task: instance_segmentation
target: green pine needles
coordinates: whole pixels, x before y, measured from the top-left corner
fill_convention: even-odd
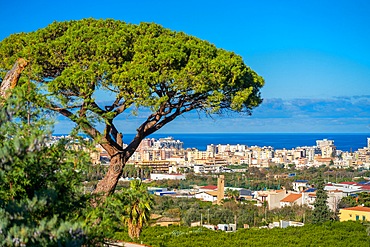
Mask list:
[[[42,117],[43,113],[33,108],[29,101],[34,95],[23,88],[17,88],[6,102],[1,102],[0,117],[0,229],[0,246],[49,246],[66,245],[81,246],[85,241],[85,235],[82,229],[82,224],[75,220],[75,216],[84,205],[83,193],[81,193],[81,184],[80,175],[77,170],[87,163],[88,156],[81,152],[66,148],[67,143],[65,141],[51,144],[49,139],[51,132],[51,123]]]

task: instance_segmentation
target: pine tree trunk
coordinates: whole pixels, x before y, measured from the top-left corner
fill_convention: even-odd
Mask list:
[[[13,68],[7,73],[2,82],[0,88],[0,97],[7,98],[10,94],[9,90],[13,89],[17,84],[22,72],[27,65],[28,63],[25,59],[21,58],[19,58],[13,66]]]
[[[144,135],[137,135],[134,139],[128,146],[128,147],[121,151],[118,150],[114,151],[113,147],[107,145],[104,147],[111,157],[109,168],[103,179],[99,181],[95,190],[93,194],[98,194],[103,195],[103,198],[114,193],[117,183],[123,172],[123,169],[127,161],[135,151],[144,137]],[[122,147],[122,136],[120,133],[117,138],[117,144]]]
[[[120,177],[122,175],[124,164],[122,154],[121,156],[118,152],[116,155],[112,157],[110,163],[109,168],[103,179],[99,181],[96,188],[94,192],[96,194],[102,194],[104,197],[113,193]]]

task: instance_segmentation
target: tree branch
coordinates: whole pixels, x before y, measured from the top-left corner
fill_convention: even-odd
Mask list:
[[[122,99],[119,97],[117,97],[113,104],[109,106],[105,106],[106,111],[111,111],[116,107],[119,105],[119,101]]]
[[[101,115],[106,113],[108,112],[104,110],[97,105],[96,102],[91,102],[93,103],[89,103],[89,109],[93,112],[99,115]]]
[[[117,107],[119,108],[116,108],[114,117],[118,116],[120,114],[130,107],[134,101],[132,100],[128,100],[124,101],[122,104],[115,106]]]
[[[111,140],[111,138],[107,138],[103,135],[95,128],[89,123],[86,121],[81,122],[79,121],[79,117],[74,114],[70,111],[64,108],[59,107],[51,104],[50,103],[47,107],[48,109],[59,112],[61,114],[77,124],[83,131],[93,139],[95,140],[99,140],[100,145],[107,151],[109,155],[113,155],[117,150],[114,149],[117,145],[113,145],[111,144],[116,143]]]

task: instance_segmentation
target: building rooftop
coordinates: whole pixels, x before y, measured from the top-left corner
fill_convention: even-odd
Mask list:
[[[300,183],[306,183],[309,181],[307,180],[296,180],[293,182]]]
[[[166,217],[162,217],[160,218],[156,221],[157,223],[162,222],[180,222],[180,218],[174,218]]]
[[[361,185],[361,188],[364,190],[369,190],[370,192],[370,185]]]
[[[358,206],[354,207],[340,209],[342,210],[346,210],[357,211],[370,212],[370,207]]]
[[[357,183],[355,182],[340,182],[339,184],[353,185],[357,185]]]
[[[285,190],[281,189],[279,190],[275,190],[276,194],[277,193],[285,192]]]
[[[200,189],[205,190],[217,190],[217,186],[215,185],[208,185],[206,186],[200,187]]]
[[[305,192],[314,192],[318,189],[314,188],[309,188],[304,191]]]
[[[362,182],[358,182],[357,184],[362,185],[370,185],[370,181],[360,181]]]
[[[282,202],[294,202],[303,196],[301,195],[303,194],[291,194],[287,196],[280,201]]]

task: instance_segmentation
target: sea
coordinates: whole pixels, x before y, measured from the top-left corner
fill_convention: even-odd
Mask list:
[[[239,144],[250,146],[270,146],[276,149],[282,149],[284,148],[289,149],[306,146],[316,146],[316,140],[322,140],[324,139],[333,140],[337,150],[348,151],[355,151],[361,148],[367,147],[367,138],[370,138],[370,133],[328,133],[330,134],[322,133],[182,133],[170,134],[172,133],[164,134],[155,133],[146,138],[160,139],[159,138],[171,137],[176,140],[183,142],[183,148],[196,148],[202,151],[206,150],[207,145],[228,144],[232,145]],[[123,139],[124,143],[129,143],[135,135],[133,134],[125,134]]]

